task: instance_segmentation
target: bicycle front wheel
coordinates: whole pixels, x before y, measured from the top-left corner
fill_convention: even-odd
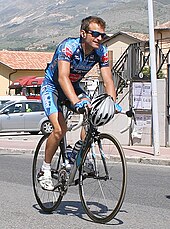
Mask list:
[[[49,135],[44,135],[40,140],[37,146],[34,154],[32,170],[32,176],[33,188],[36,199],[39,205],[43,211],[47,212],[51,212],[57,208],[60,203],[62,199],[62,195],[60,193],[59,189],[55,189],[54,191],[49,191],[42,189],[37,179],[37,176],[39,172],[43,162],[45,156],[45,152],[46,142]],[[53,158],[51,165],[52,171],[52,178],[54,186],[58,182],[57,166],[58,164],[59,166],[62,162],[62,159],[60,158],[58,153],[56,151],[56,153]],[[55,170],[56,172],[56,173],[54,172]]]
[[[90,218],[94,221],[100,223],[106,223],[113,219],[121,208],[125,196],[127,179],[126,177],[127,169],[124,153],[122,148],[120,144],[116,139],[116,138],[108,134],[103,134],[98,135],[99,136],[95,142],[94,146],[89,148],[85,154],[83,159],[83,164],[80,168],[80,180],[79,185],[80,197],[85,211]],[[91,158],[91,153],[92,155],[91,163],[93,164],[93,170],[89,174],[84,171],[88,170],[85,168],[87,159]]]

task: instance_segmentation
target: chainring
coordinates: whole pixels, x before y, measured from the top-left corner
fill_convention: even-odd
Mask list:
[[[68,184],[69,177],[68,173],[65,168],[61,168],[59,171],[58,176],[58,181],[59,185],[58,189],[61,195],[64,196],[66,193],[68,189],[68,186],[69,182]]]

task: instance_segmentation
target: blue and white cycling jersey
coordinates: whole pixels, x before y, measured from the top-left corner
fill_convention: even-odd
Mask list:
[[[67,38],[57,46],[55,53],[51,62],[48,66],[46,70],[45,78],[41,86],[41,92],[40,92],[43,105],[45,111],[47,116],[49,116],[53,113],[55,113],[61,110],[60,102],[66,100],[66,96],[63,91],[58,82],[58,60],[62,60],[70,62],[70,73],[69,77],[71,81],[74,88],[76,94],[78,95],[82,94],[86,94],[82,88],[80,87],[79,82],[85,75],[89,71],[90,71],[95,64],[99,63],[100,68],[101,67],[109,66],[108,59],[108,54],[106,46],[100,45],[99,49],[94,49],[90,54],[85,57],[83,49],[81,43],[81,38]]]
[[[54,54],[52,61],[46,70],[45,80],[50,83],[55,85],[57,88],[58,84],[58,60],[62,60],[70,62],[70,75],[69,77],[72,83],[74,83],[81,80],[88,71],[90,71],[93,66],[97,63],[99,63],[99,66],[102,67],[109,66],[108,57],[108,52],[106,47],[101,44],[99,48],[98,49],[94,49],[90,54],[85,57],[83,49],[81,43],[81,39],[80,37],[78,38],[68,38],[66,39],[58,45]]]

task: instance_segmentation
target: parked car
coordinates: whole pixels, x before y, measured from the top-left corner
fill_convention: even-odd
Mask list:
[[[28,100],[14,101],[9,101],[3,104],[0,110],[0,132],[29,132],[32,134],[37,134],[41,131],[44,135],[52,132],[53,127],[49,120],[45,114],[42,104],[40,100],[30,100],[26,99]]]
[[[8,95],[6,96],[0,96],[0,108],[1,110],[2,105],[7,102],[10,101],[17,101],[18,99],[18,101],[22,100],[26,100],[27,99],[26,96],[13,95],[13,96]]]

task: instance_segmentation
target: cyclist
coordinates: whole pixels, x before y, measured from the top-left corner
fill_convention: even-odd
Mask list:
[[[68,38],[61,42],[57,47],[51,62],[47,67],[44,80],[41,87],[41,97],[45,112],[52,124],[54,129],[48,138],[45,151],[45,158],[40,172],[39,173],[38,180],[42,188],[48,190],[53,190],[54,187],[52,182],[51,173],[51,168],[50,164],[60,141],[67,131],[67,127],[61,111],[60,102],[67,98],[75,109],[81,108],[86,104],[90,106],[89,98],[79,85],[80,80],[84,77],[87,72],[91,70],[94,65],[98,63],[100,68],[106,92],[108,94],[116,101],[116,95],[110,67],[109,66],[107,48],[102,43],[102,42],[106,36],[105,29],[106,24],[103,19],[95,16],[90,16],[82,20],[80,31],[80,37],[76,38]],[[117,109],[122,109],[118,106],[117,104]],[[78,97],[81,93],[82,97]]]

